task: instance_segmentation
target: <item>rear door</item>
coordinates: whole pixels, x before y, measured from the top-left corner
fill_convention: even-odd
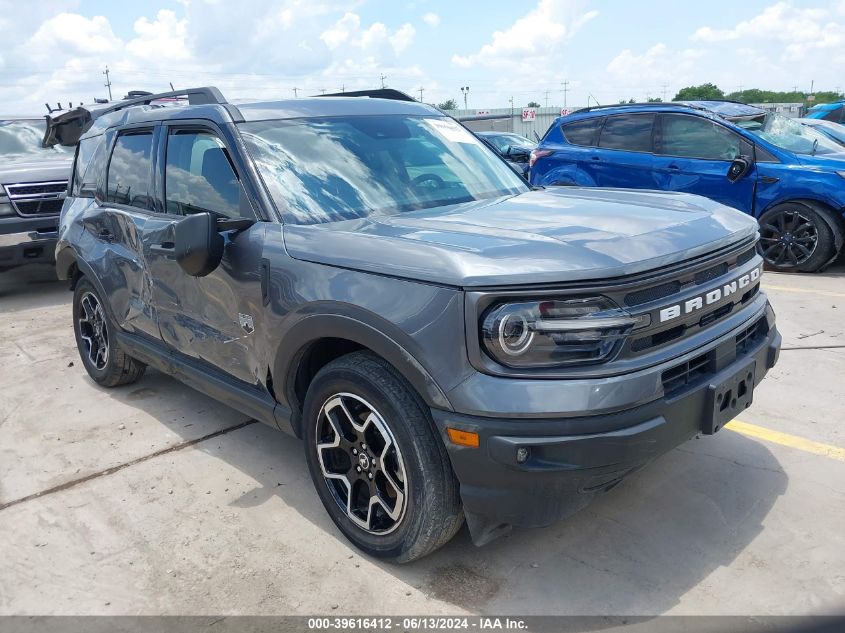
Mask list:
[[[158,174],[161,185],[162,225],[145,235],[144,251],[153,280],[153,294],[162,339],[180,353],[203,362],[251,385],[259,384],[266,370],[261,371],[256,337],[262,334],[261,254],[265,225],[259,222],[241,233],[224,232],[225,252],[220,266],[206,277],[194,277],[185,273],[174,259],[175,225],[187,215],[207,211],[220,218],[256,218],[248,202],[242,199],[239,176],[221,130],[206,123],[181,123],[162,126]]]
[[[79,239],[84,251],[85,261],[94,271],[103,288],[113,316],[118,326],[125,330],[158,339],[159,331],[151,298],[150,281],[143,255],[143,234],[146,229],[153,198],[152,174],[156,125],[148,124],[140,126],[131,126],[116,133],[108,132],[100,149],[108,160],[104,178],[98,182],[96,199],[82,221],[84,234]],[[86,180],[96,176],[98,160],[95,156],[85,175]]]
[[[655,189],[656,185],[653,172],[653,132],[655,117],[654,113],[634,113],[607,116],[600,132],[598,146],[591,152],[590,161],[592,174],[597,186],[644,189]]]
[[[740,156],[754,157],[753,146],[741,136],[724,126],[705,117],[678,113],[664,113],[660,117],[656,146],[655,170],[661,190],[680,191],[705,196],[748,213],[752,212],[757,171],[755,167],[744,177],[733,183],[728,180],[727,174],[732,161]]]

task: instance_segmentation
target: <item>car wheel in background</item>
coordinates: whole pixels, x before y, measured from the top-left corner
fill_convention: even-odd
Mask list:
[[[108,316],[99,295],[93,285],[84,276],[78,282],[75,288],[73,303],[73,313],[74,329],[78,350],[85,369],[94,381],[103,386],[112,387],[135,382],[143,375],[146,365],[127,355],[122,349],[115,335],[115,329]]]
[[[830,226],[818,211],[803,203],[797,202],[787,202],[775,206],[760,217],[760,238],[758,248],[767,265],[774,270],[801,272],[815,272],[829,262],[835,255],[835,240]]]
[[[307,463],[316,489],[332,520],[350,541],[369,555],[395,562],[407,562],[421,557],[439,548],[451,539],[463,523],[458,484],[442,442],[436,434],[426,405],[396,370],[380,357],[368,352],[355,352],[332,361],[317,373],[310,385],[305,399],[303,420]]]

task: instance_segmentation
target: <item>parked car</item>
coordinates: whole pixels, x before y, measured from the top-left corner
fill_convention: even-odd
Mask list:
[[[33,117],[0,117],[0,271],[30,263],[53,263],[59,215],[67,187],[73,154],[64,147],[43,148],[41,144],[45,129],[45,120]]]
[[[308,470],[327,513],[346,537],[368,554],[399,562],[417,559],[446,543],[466,520],[475,544],[483,544],[515,526],[542,526],[567,516],[660,454],[697,435],[714,433],[751,403],[754,388],[777,360],[780,342],[773,313],[760,286],[762,260],[756,252],[757,226],[748,216],[715,202],[690,194],[579,189],[533,190],[469,131],[434,108],[397,93],[395,99],[328,97],[233,105],[212,87],[188,91],[190,105],[155,109],[143,98],[93,111],[81,108],[50,118],[49,141],[78,144],[70,194],[63,210],[56,256],[58,275],[72,283],[73,326],[82,363],[94,382],[109,387],[135,382],[149,364],[267,424],[303,438]]]
[[[845,147],[845,125],[822,119],[800,118],[796,120],[817,130],[836,142],[840,145]]]
[[[845,123],[845,101],[831,102],[833,103],[819,104],[812,107],[807,113],[807,118],[825,120],[837,123]]]
[[[521,169],[523,174],[527,179],[530,155],[536,144],[527,138],[514,133],[491,131],[484,131],[475,133],[485,141],[505,160]]]
[[[820,132],[778,114],[735,102],[706,101],[678,103],[640,104],[589,108],[555,120],[533,153],[530,180],[533,185],[573,185],[681,191],[703,195],[758,218],[761,232],[760,250],[768,265],[779,270],[818,271],[836,258],[845,240],[845,156],[842,147]]]

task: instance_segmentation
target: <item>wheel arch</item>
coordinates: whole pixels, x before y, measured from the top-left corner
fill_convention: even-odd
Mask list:
[[[836,253],[835,258],[842,249],[845,242],[845,209],[837,209],[827,202],[818,199],[802,197],[780,199],[772,202],[760,211],[757,217],[758,221],[765,213],[782,204],[797,203],[802,204],[810,208],[815,211],[823,218],[830,228],[834,236],[834,241]]]
[[[317,314],[304,317],[289,329],[280,343],[273,362],[272,372],[274,379],[276,398],[290,409],[290,426],[298,437],[302,437],[301,418],[305,393],[310,382],[319,370],[334,359],[354,351],[367,350],[381,357],[400,373],[425,402],[429,406],[440,409],[453,410],[444,392],[426,369],[407,349],[411,345],[403,345],[382,330],[350,316],[335,314]]]

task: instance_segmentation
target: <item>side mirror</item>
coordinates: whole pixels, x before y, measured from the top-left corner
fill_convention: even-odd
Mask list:
[[[212,213],[205,212],[187,216],[175,225],[174,250],[176,261],[187,274],[198,277],[206,276],[218,267],[222,259],[224,250],[224,239],[219,231],[216,218]]]
[[[727,177],[730,182],[736,182],[745,176],[751,169],[753,163],[748,157],[740,156],[732,161],[728,170]]]

